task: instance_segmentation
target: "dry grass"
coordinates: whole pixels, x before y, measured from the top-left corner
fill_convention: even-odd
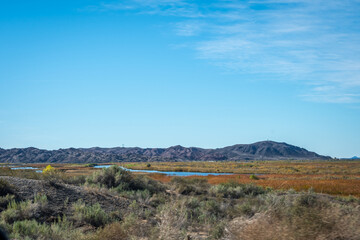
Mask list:
[[[83,165],[63,164],[53,165],[56,169],[49,179],[46,178],[47,174],[36,174],[41,179],[45,179],[44,183],[32,180],[18,179],[15,194],[23,194],[28,191],[33,192],[27,185],[39,185],[40,189],[55,192],[47,197],[19,201],[6,195],[4,201],[10,202],[0,215],[0,225],[7,230],[13,239],[24,239],[29,236],[33,239],[80,239],[84,240],[111,239],[225,239],[233,240],[242,239],[328,239],[332,240],[347,239],[359,239],[360,214],[359,199],[335,197],[310,191],[298,193],[294,191],[273,191],[259,186],[283,189],[308,190],[311,186],[315,191],[339,195],[351,195],[360,196],[360,174],[336,174],[336,171],[346,172],[346,167],[339,170],[333,169],[331,173],[299,173],[293,174],[275,173],[259,175],[241,174],[198,177],[171,177],[160,174],[148,174],[151,178],[170,183],[162,184],[142,175],[134,175],[115,167],[99,170]],[[31,170],[17,172],[4,168],[0,173],[5,173],[28,176]],[[34,204],[39,204],[44,201],[44,210],[33,211]],[[94,174],[88,177],[70,177],[75,174]],[[60,202],[62,212],[51,212]],[[65,191],[60,185],[70,189],[78,189],[69,196],[70,191]],[[63,185],[62,181],[78,186]],[[128,198],[122,205],[118,200]],[[112,196],[111,201],[104,201]],[[56,216],[63,219],[56,221]],[[81,186],[86,183],[87,189]],[[287,163],[288,168],[293,164]]]
[[[264,175],[258,176],[259,180],[252,180],[249,175],[244,175],[238,174],[236,175],[220,175],[216,176],[212,175],[208,176],[191,176],[185,178],[194,178],[207,179],[210,184],[214,185],[227,182],[246,183],[253,183],[265,187],[269,187],[275,189],[282,189],[284,190],[293,189],[297,191],[305,191],[311,188],[316,192],[335,195],[348,196],[350,195],[360,197],[360,178],[356,179],[337,179],[334,177],[322,177],[318,175],[313,176],[309,175],[307,176],[301,175],[297,176],[291,175],[278,175],[274,174],[270,175]],[[150,177],[161,182],[171,182],[172,177],[161,174],[151,174]]]
[[[254,183],[266,187],[270,187],[276,189],[293,189],[298,191],[307,190],[311,187],[315,192],[346,196],[352,195],[360,198],[360,161],[324,161],[320,162],[308,161],[301,162],[297,161],[253,161],[251,162],[152,162],[150,167],[146,163],[114,163],[117,165],[121,165],[128,168],[137,169],[168,171],[222,172],[228,172],[237,173],[234,175],[226,175],[199,177],[200,178],[206,178],[210,184],[217,184],[232,181],[240,183]],[[89,175],[100,169],[95,169],[84,164],[51,164],[56,169],[70,176]],[[173,178],[162,174],[149,174],[150,177],[161,182],[168,182]],[[29,164],[28,166],[39,168],[44,168],[49,164]],[[263,174],[258,176],[260,180],[250,179],[248,174]]]
[[[360,175],[360,161],[281,161],[251,161],[249,162],[152,162],[151,167],[147,167],[147,163],[121,163],[126,167],[133,169],[144,169],[166,171],[180,171],[203,172],[225,172],[241,174],[304,174],[311,175],[316,174],[347,175]]]
[[[256,214],[251,218],[240,217],[235,219],[228,224],[229,239],[234,240],[242,239],[245,240],[268,240],[277,239],[281,240],[294,239],[299,240],[306,239],[327,240],[350,239],[359,239],[360,235],[359,220],[359,208],[348,208],[341,204],[336,202],[329,203],[329,199],[313,194],[305,194],[299,195],[267,196],[270,205],[266,212]]]
[[[130,238],[126,232],[125,232],[121,223],[120,222],[116,222],[107,225],[102,229],[101,229],[97,232],[93,238],[90,238],[90,240],[100,240],[104,239],[111,240],[117,240],[121,239],[125,240],[130,239]]]

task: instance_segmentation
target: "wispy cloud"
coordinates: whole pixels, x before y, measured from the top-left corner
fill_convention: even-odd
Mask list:
[[[116,3],[101,4],[92,8],[101,11],[131,11],[141,14],[153,14],[165,16],[172,16],[170,23],[176,34],[182,37],[192,37],[197,36],[190,45],[196,53],[197,57],[208,61],[218,66],[248,74],[267,74],[274,79],[298,81],[308,86],[308,92],[300,96],[310,101],[346,103],[360,102],[360,82],[360,2],[356,0],[270,0],[266,1],[250,0],[246,1],[228,0],[198,1],[176,0],[129,0]]]
[[[305,100],[315,102],[335,103],[359,103],[360,94],[340,93],[342,92],[334,93],[323,93],[323,94],[314,92],[316,93],[312,94],[301,95],[303,96]]]
[[[200,34],[203,30],[204,24],[200,22],[196,21],[183,21],[185,22],[180,22],[175,24],[175,31],[177,35],[182,36],[194,36]]]
[[[101,4],[88,6],[85,10],[98,11],[110,11],[129,10],[133,11],[137,13],[146,14],[170,16],[179,16],[189,18],[194,18],[201,17],[201,14],[198,10],[198,6],[190,2],[183,0],[124,0],[122,1],[107,3],[102,2]]]

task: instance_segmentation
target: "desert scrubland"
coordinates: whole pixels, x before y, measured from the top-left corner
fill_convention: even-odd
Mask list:
[[[136,163],[120,164],[128,168],[186,171],[221,172],[235,172],[233,175],[177,177],[171,177],[160,174],[129,173],[118,166],[94,170],[93,165],[75,164],[55,164],[46,171],[38,173],[33,170],[12,170],[8,167],[0,167],[1,196],[0,201],[0,217],[1,227],[6,230],[11,239],[307,239],[360,239],[359,162],[291,162],[273,162],[221,163],[217,162],[199,163]],[[44,168],[45,164],[32,164],[33,167]]]

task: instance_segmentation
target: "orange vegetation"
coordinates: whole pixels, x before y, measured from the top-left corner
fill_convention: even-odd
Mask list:
[[[212,175],[204,177],[194,176],[188,178],[206,178],[210,184],[217,184],[232,181],[240,183],[253,183],[265,187],[270,187],[276,189],[293,189],[298,191],[307,190],[311,187],[315,192],[346,196],[351,195],[360,197],[360,161],[348,162],[286,162],[282,161],[264,162],[255,162],[246,163],[226,162],[181,162],[175,163],[157,162],[151,163],[151,167],[147,167],[144,163],[114,163],[117,165],[123,165],[130,168],[137,169],[172,170],[194,171],[207,172],[232,172],[236,174],[232,175],[220,175],[216,176]],[[50,165],[70,176],[87,175],[100,170],[83,164],[52,164]],[[162,174],[146,174],[152,178],[164,182],[168,182],[173,178]],[[29,166],[40,168],[45,168],[47,164],[29,164]],[[243,173],[253,173],[258,174],[259,180],[251,179],[249,174]]]
[[[350,179],[343,178],[339,176],[303,175],[288,175],[272,174],[259,176],[260,180],[253,180],[249,178],[249,175],[241,174],[234,175],[220,175],[216,176],[212,175],[208,176],[192,176],[187,178],[206,178],[210,184],[216,184],[229,182],[231,181],[241,183],[253,183],[265,187],[270,187],[276,189],[293,189],[297,191],[307,190],[311,187],[315,192],[346,196],[350,195],[360,197],[360,176],[354,176]],[[151,174],[150,177],[163,182],[169,182],[172,177],[167,176],[160,174]]]

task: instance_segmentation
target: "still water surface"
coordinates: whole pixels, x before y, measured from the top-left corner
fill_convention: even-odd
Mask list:
[[[122,169],[132,172],[152,173],[157,173],[164,174],[168,176],[199,176],[218,175],[232,175],[232,173],[216,173],[192,172],[183,172],[165,171],[147,170],[137,170],[129,169],[122,167],[120,168],[124,168]],[[113,165],[97,165],[99,166],[94,166],[94,168],[108,168]]]

